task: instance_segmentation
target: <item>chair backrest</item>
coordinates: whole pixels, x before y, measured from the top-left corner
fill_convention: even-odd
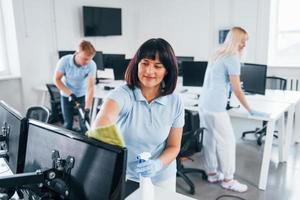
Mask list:
[[[60,102],[60,99],[61,95],[59,90],[56,86],[55,84],[46,84],[46,86],[50,95],[51,101],[54,102]]]
[[[29,119],[33,119],[38,120],[44,122],[48,122],[48,121],[50,114],[49,110],[46,107],[42,106],[35,106],[28,108],[26,115],[26,118]]]
[[[267,77],[266,78],[266,88],[269,89],[286,90],[287,88],[287,80],[283,78],[274,76],[269,76]]]
[[[63,119],[61,105],[61,96],[60,91],[56,86],[55,84],[46,84],[48,91],[50,95],[51,114],[50,116],[49,123],[62,122],[63,124]]]
[[[179,153],[179,157],[184,156],[188,156],[192,155],[197,152],[200,152],[202,148],[203,132],[203,128],[200,127],[200,119],[199,115],[197,111],[187,110],[186,108],[185,113],[185,124],[183,128],[183,134],[181,144],[181,148]]]

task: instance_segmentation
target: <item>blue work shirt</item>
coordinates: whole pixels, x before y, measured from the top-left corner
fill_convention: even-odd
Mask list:
[[[229,75],[240,75],[240,60],[237,54],[228,56],[222,57],[218,59],[213,63],[209,63],[206,72],[200,98],[200,108],[206,111],[215,112],[226,112],[226,106],[229,92],[230,82]]]
[[[85,95],[86,94],[87,86],[87,77],[90,76],[96,77],[96,65],[94,61],[92,60],[86,65],[80,67],[76,66],[74,62],[74,58],[75,54],[73,55],[69,55],[63,56],[58,62],[56,67],[56,71],[58,71],[64,74],[64,76],[62,80],[66,87],[70,89],[77,97],[81,97]],[[61,95],[66,97],[69,96],[62,91],[61,91]]]
[[[135,171],[137,163],[137,155],[143,152],[150,152],[152,156],[151,159],[155,159],[159,157],[166,147],[166,142],[171,128],[182,128],[184,125],[184,107],[181,98],[176,94],[172,94],[154,99],[151,103],[148,103],[144,96],[143,96],[139,87],[132,90],[126,85],[123,85],[110,92],[106,98],[114,100],[118,104],[120,111],[119,115],[117,119],[117,124],[123,137],[128,150],[127,167],[127,178],[134,181],[139,181],[139,175]],[[153,183],[164,180],[172,176],[176,176],[176,160],[175,160],[156,174],[152,179]]]

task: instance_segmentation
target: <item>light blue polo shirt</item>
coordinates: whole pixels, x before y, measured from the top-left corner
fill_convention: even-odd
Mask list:
[[[124,139],[127,149],[128,147],[127,170],[127,178],[134,181],[139,181],[139,175],[135,171],[137,163],[137,155],[143,152],[150,152],[152,155],[152,159],[156,159],[160,156],[166,145],[166,140],[169,134],[171,127],[176,128],[182,128],[184,125],[184,107],[181,98],[176,94],[172,94],[158,98],[149,103],[148,103],[138,87],[132,90],[126,85],[123,85],[110,92],[106,98],[116,101],[120,109],[119,115],[117,119],[117,124]],[[152,181],[155,182],[163,180],[176,175],[176,159],[171,164],[159,171],[156,176],[152,177]]]
[[[74,62],[74,56],[76,55],[69,55],[63,56],[58,62],[56,67],[56,71],[58,71],[64,74],[64,76],[62,80],[66,87],[70,89],[77,97],[81,97],[85,95],[86,94],[87,86],[87,77],[90,76],[96,77],[96,65],[95,63],[92,59],[91,62],[86,65],[79,67],[76,66]],[[62,95],[66,97],[69,96],[62,91],[61,91],[61,95]]]
[[[206,111],[215,112],[225,112],[230,84],[229,75],[240,75],[240,60],[237,54],[229,56],[223,57],[217,60],[213,63],[209,63],[206,72],[200,98],[200,108]]]

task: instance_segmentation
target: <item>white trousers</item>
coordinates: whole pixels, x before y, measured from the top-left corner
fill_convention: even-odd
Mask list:
[[[236,146],[236,142],[234,133],[229,116],[227,112],[209,112],[201,110],[200,115],[201,127],[205,127],[206,129],[204,132],[203,150],[204,154],[204,166],[207,173],[214,173],[218,171],[223,172],[225,179],[232,179],[235,171],[235,163],[236,151],[235,153]]]

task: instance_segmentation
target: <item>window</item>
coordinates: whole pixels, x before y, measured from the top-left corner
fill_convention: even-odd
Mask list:
[[[300,66],[300,14],[299,10],[300,4],[299,0],[277,0],[276,6],[271,7],[271,12],[271,24],[273,19],[274,26],[270,28],[270,32],[271,38],[269,48],[270,49],[269,60],[271,65],[291,66],[293,65]],[[272,16],[272,12],[275,14]]]
[[[6,48],[4,25],[3,16],[2,8],[0,6],[0,76],[9,74],[8,61],[7,53]]]

